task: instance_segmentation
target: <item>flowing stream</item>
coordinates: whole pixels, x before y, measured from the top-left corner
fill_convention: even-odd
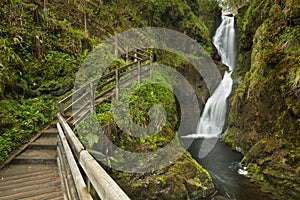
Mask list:
[[[222,22],[218,28],[213,39],[214,44],[216,47],[223,63],[228,66],[228,71],[225,72],[223,79],[206,103],[198,125],[196,134],[189,135],[184,138],[195,138],[189,150],[193,156],[203,167],[209,171],[214,181],[217,192],[212,198],[217,195],[220,195],[233,200],[265,200],[270,198],[259,191],[259,188],[252,184],[245,177],[238,174],[239,170],[243,172],[243,168],[240,163],[242,156],[240,153],[233,151],[230,147],[219,141],[219,135],[222,133],[226,118],[226,110],[227,112],[226,100],[231,92],[233,81],[231,77],[231,74],[235,67],[236,63],[236,50],[235,48],[236,36],[234,24],[235,20],[233,14],[222,12]]]

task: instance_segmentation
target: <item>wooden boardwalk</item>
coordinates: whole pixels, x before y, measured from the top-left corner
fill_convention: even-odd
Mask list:
[[[118,99],[118,94],[121,89],[129,85],[136,80],[140,81],[143,77],[152,76],[151,68],[143,67],[142,63],[150,62],[152,65],[152,55],[140,51],[140,57],[137,56],[139,52],[135,50],[133,62],[117,69],[114,72],[104,75],[102,83],[98,86],[99,79],[90,82],[62,100],[59,107],[58,120],[53,121],[50,125],[40,132],[28,143],[1,165],[0,176],[0,200],[25,199],[61,199],[68,200],[85,199],[83,200],[96,199],[129,200],[128,196],[122,190],[109,176],[92,156],[88,150],[81,144],[73,132],[73,128],[91,112],[93,112],[96,105],[110,98],[114,94]],[[81,97],[87,101],[76,110],[74,110],[76,102],[72,102],[72,97],[79,93]],[[113,81],[115,85],[104,91],[101,89]],[[127,75],[125,80],[120,81],[120,77]],[[131,56],[126,55],[126,60]]]
[[[41,132],[30,142],[24,147],[21,152],[17,155],[5,166],[0,170],[0,200],[21,199],[70,199],[74,197],[76,200],[76,194],[74,190],[72,197],[67,192],[70,192],[63,183],[66,176],[61,168],[62,163],[66,163],[63,159],[64,157],[58,144],[58,132],[54,123]]]

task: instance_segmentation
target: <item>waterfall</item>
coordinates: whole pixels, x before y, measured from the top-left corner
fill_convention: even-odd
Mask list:
[[[230,71],[234,69],[235,65],[235,60],[236,55],[235,46],[235,40],[236,40],[235,36],[234,21],[234,17],[230,14],[223,12],[222,15],[222,22],[217,30],[215,35],[213,39],[213,43],[217,49],[223,63],[228,66]]]
[[[213,39],[214,44],[217,49],[223,63],[229,67],[229,71],[225,72],[224,76],[222,80],[212,95],[207,101],[205,105],[204,110],[200,119],[197,129],[197,133],[190,135],[184,137],[189,138],[217,138],[222,131],[225,123],[227,106],[226,108],[226,98],[230,95],[232,87],[233,82],[231,76],[232,71],[235,66],[235,39],[234,18],[232,14],[222,12],[222,22],[218,28],[215,35]]]

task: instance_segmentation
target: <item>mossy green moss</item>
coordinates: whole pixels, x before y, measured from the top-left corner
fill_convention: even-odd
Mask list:
[[[113,171],[111,175],[116,181],[127,193],[133,199],[176,199],[201,199],[206,196],[213,192],[213,184],[210,176],[207,171],[202,168],[198,163],[196,163],[189,153],[185,153],[175,162],[170,165],[170,166],[157,170],[152,173],[132,174],[127,174],[123,172]]]
[[[248,70],[243,78],[237,76],[239,85],[234,95],[233,95],[229,121],[229,126],[228,135],[224,139],[228,142],[243,149],[245,154],[243,162],[247,163],[249,170],[249,176],[260,184],[264,191],[273,193],[276,198],[280,198],[292,199],[299,196],[299,191],[297,191],[295,185],[299,184],[299,180],[289,177],[294,177],[295,171],[300,164],[299,161],[293,158],[297,157],[296,149],[299,145],[300,138],[299,131],[299,109],[300,105],[299,98],[299,49],[300,38],[299,31],[300,25],[297,21],[298,17],[295,13],[300,11],[300,6],[292,6],[292,1],[279,1],[252,1],[244,17],[244,22],[241,29],[241,53],[242,57],[239,62],[238,68],[243,67]],[[250,59],[246,62],[248,55],[251,55]],[[293,1],[295,5],[297,1]]]
[[[110,119],[115,116],[107,103],[98,106],[97,113],[101,124],[106,124],[111,121],[109,132],[109,136],[115,145],[127,151],[144,153],[156,151],[166,146],[173,140],[177,141],[170,147],[164,156],[169,159],[178,152],[183,152],[185,151],[179,142],[176,131],[178,124],[178,117],[176,104],[174,95],[168,87],[168,79],[162,74],[155,72],[151,80],[144,79],[143,84],[133,83],[131,87],[138,87],[132,94],[129,88],[123,89],[120,99],[122,104],[129,103],[129,112],[127,117],[140,126],[146,126],[150,123],[151,107],[156,104],[160,104],[166,111],[166,121],[160,131],[152,136],[144,137],[135,137],[119,129],[117,124]],[[211,177],[207,171],[203,168],[193,159],[189,153],[186,152],[179,155],[176,159],[172,160],[169,166],[157,166],[155,159],[162,159],[149,156],[146,164],[137,158],[134,162],[140,164],[136,167],[151,166],[156,166],[154,172],[134,173],[129,174],[108,168],[112,176],[116,181],[132,199],[189,199],[205,197],[213,192],[214,188]],[[109,159],[111,164],[121,164],[125,162],[130,162],[121,153]],[[93,143],[90,147],[98,148],[103,139],[98,136],[98,141]],[[83,138],[84,143],[88,146],[90,137]],[[88,137],[93,131],[89,129],[85,132]],[[155,83],[155,79],[160,79],[160,84]],[[80,126],[85,126],[86,121]],[[119,102],[112,102],[117,104]]]

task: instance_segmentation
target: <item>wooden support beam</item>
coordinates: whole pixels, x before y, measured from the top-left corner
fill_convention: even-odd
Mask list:
[[[152,78],[153,64],[153,54],[154,53],[150,52],[150,69],[149,72],[150,70],[149,76],[151,80]]]
[[[115,88],[116,98],[118,101],[119,97],[119,88],[120,90],[119,85],[119,69],[116,69],[115,72],[116,85]]]
[[[134,62],[137,62],[137,50],[135,50],[134,57]]]
[[[92,114],[95,108],[95,89],[94,84],[92,81],[90,84],[90,100],[91,112]]]
[[[114,43],[115,47],[115,56],[118,57],[118,38],[116,34],[114,38],[115,38],[114,42],[116,43]]]
[[[64,103],[60,102],[59,105],[59,110],[62,116],[65,116],[64,109]]]
[[[130,63],[129,62],[129,56],[128,47],[126,47],[126,64]]]
[[[138,82],[141,83],[141,63],[142,62],[138,61]]]

